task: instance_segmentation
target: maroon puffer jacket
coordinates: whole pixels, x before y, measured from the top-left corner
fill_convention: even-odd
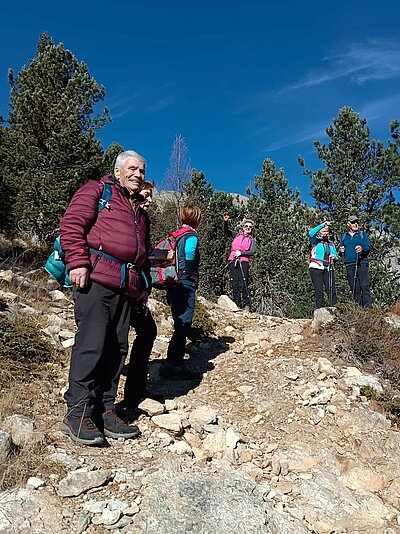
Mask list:
[[[141,270],[146,268],[147,252],[149,248],[149,221],[147,213],[139,207],[132,209],[127,193],[118,183],[114,177],[104,176],[101,181],[91,181],[82,186],[74,195],[60,223],[61,244],[69,270],[80,267],[87,267],[90,271],[90,278],[94,281],[112,288],[120,288],[122,277],[122,265],[104,256],[91,252],[90,248],[101,250],[106,254],[113,256],[123,262],[134,264],[134,268],[126,270],[125,292],[136,299],[139,295],[141,290],[144,286],[144,281]],[[103,182],[111,183],[112,187],[112,195],[109,201],[109,209],[103,208],[98,214],[98,206],[103,190]]]

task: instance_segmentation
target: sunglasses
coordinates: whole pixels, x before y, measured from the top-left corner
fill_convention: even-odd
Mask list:
[[[357,224],[358,226],[359,222],[357,221],[351,221],[350,224]]]
[[[253,226],[249,224],[246,224],[242,227],[252,229],[253,227]]]

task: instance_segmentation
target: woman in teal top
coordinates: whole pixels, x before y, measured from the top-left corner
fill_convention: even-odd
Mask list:
[[[311,245],[311,252],[309,260],[309,270],[315,292],[315,300],[317,309],[324,306],[324,285],[329,301],[329,305],[335,305],[337,301],[336,292],[334,270],[334,260],[339,259],[335,246],[329,239],[330,220],[318,225],[309,231],[309,237]]]

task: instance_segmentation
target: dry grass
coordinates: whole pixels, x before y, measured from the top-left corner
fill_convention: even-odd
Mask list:
[[[47,459],[49,445],[51,441],[46,431],[48,427],[46,420],[40,418],[43,412],[43,393],[46,389],[46,385],[54,379],[54,371],[49,372],[46,367],[40,379],[32,383],[24,383],[13,379],[8,382],[7,386],[0,391],[0,429],[7,431],[7,427],[4,423],[4,418],[15,414],[24,415],[34,420],[38,428],[35,437],[23,447],[14,447],[13,451],[7,462],[0,465],[0,490],[8,489],[26,484],[27,479],[32,476],[46,477],[51,474],[55,474],[59,477],[65,474],[65,468]]]
[[[370,310],[361,308],[356,305],[338,306],[338,318],[336,323],[332,328],[335,334],[338,354],[347,362],[358,366],[367,371],[377,373],[390,382],[392,388],[383,394],[373,397],[387,410],[396,417],[400,417],[400,329],[393,328],[385,320],[385,313],[380,310]]]

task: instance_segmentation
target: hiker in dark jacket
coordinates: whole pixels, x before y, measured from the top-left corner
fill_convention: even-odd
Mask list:
[[[77,332],[71,358],[69,377],[69,387],[65,395],[68,411],[60,429],[75,441],[87,445],[103,444],[104,436],[115,438],[134,438],[140,433],[137,427],[127,425],[116,416],[114,404],[120,375],[128,347],[128,335],[131,313],[131,300],[142,303],[147,300],[148,292],[149,269],[147,255],[149,248],[149,222],[147,213],[139,207],[139,194],[145,174],[145,160],[134,151],[126,151],[118,155],[115,166],[115,176],[106,176],[100,181],[91,181],[82,186],[75,194],[60,224],[61,243],[73,288]],[[112,194],[107,206],[98,213],[98,206],[103,187],[102,181],[112,185]]]
[[[229,256],[228,255],[229,267],[229,273],[232,285],[233,296],[233,300],[239,308],[243,308],[247,311],[251,311],[251,306],[250,295],[248,286],[249,282],[249,264],[251,256],[255,254],[256,250],[256,240],[251,236],[254,225],[253,221],[247,218],[243,222],[243,229],[241,233],[230,229],[229,224],[230,217],[228,213],[223,214],[223,228],[225,235],[233,239]]]
[[[327,293],[330,307],[335,305],[337,300],[336,295],[336,291],[334,269],[334,260],[339,259],[335,246],[329,238],[329,232],[331,225],[331,221],[327,221],[312,228],[309,232],[309,237],[311,245],[311,251],[309,261],[309,271],[314,288],[315,294],[316,309],[324,307],[324,286]]]
[[[125,368],[126,374],[126,380],[124,388],[124,398],[120,406],[118,406],[118,413],[124,418],[130,419],[130,411],[135,409],[141,401],[146,398],[152,398],[160,401],[164,401],[163,397],[147,391],[148,367],[149,360],[154,342],[157,336],[157,326],[148,307],[146,302],[138,301],[133,301],[131,309],[131,320],[130,324],[135,330],[136,336],[132,346],[128,364]],[[141,208],[147,211],[152,203],[153,191],[153,183],[145,181],[140,192],[139,200]],[[154,249],[150,249],[149,255],[154,255]]]
[[[369,285],[369,263],[368,256],[371,250],[370,242],[367,234],[363,231],[359,229],[359,218],[355,215],[350,215],[347,222],[348,229],[342,236],[340,241],[339,252],[344,258],[348,283],[352,292],[353,298],[360,306],[367,308],[372,308],[372,300]]]
[[[201,211],[198,206],[191,204],[180,208],[180,218],[183,228],[188,228],[188,233],[182,236],[177,243],[177,263],[178,283],[167,288],[167,298],[170,305],[174,324],[174,331],[168,347],[166,363],[159,374],[172,380],[194,380],[200,378],[201,374],[189,369],[185,364],[184,359],[186,340],[190,330],[193,318],[195,305],[195,294],[197,286],[200,260],[197,229],[201,221]]]

